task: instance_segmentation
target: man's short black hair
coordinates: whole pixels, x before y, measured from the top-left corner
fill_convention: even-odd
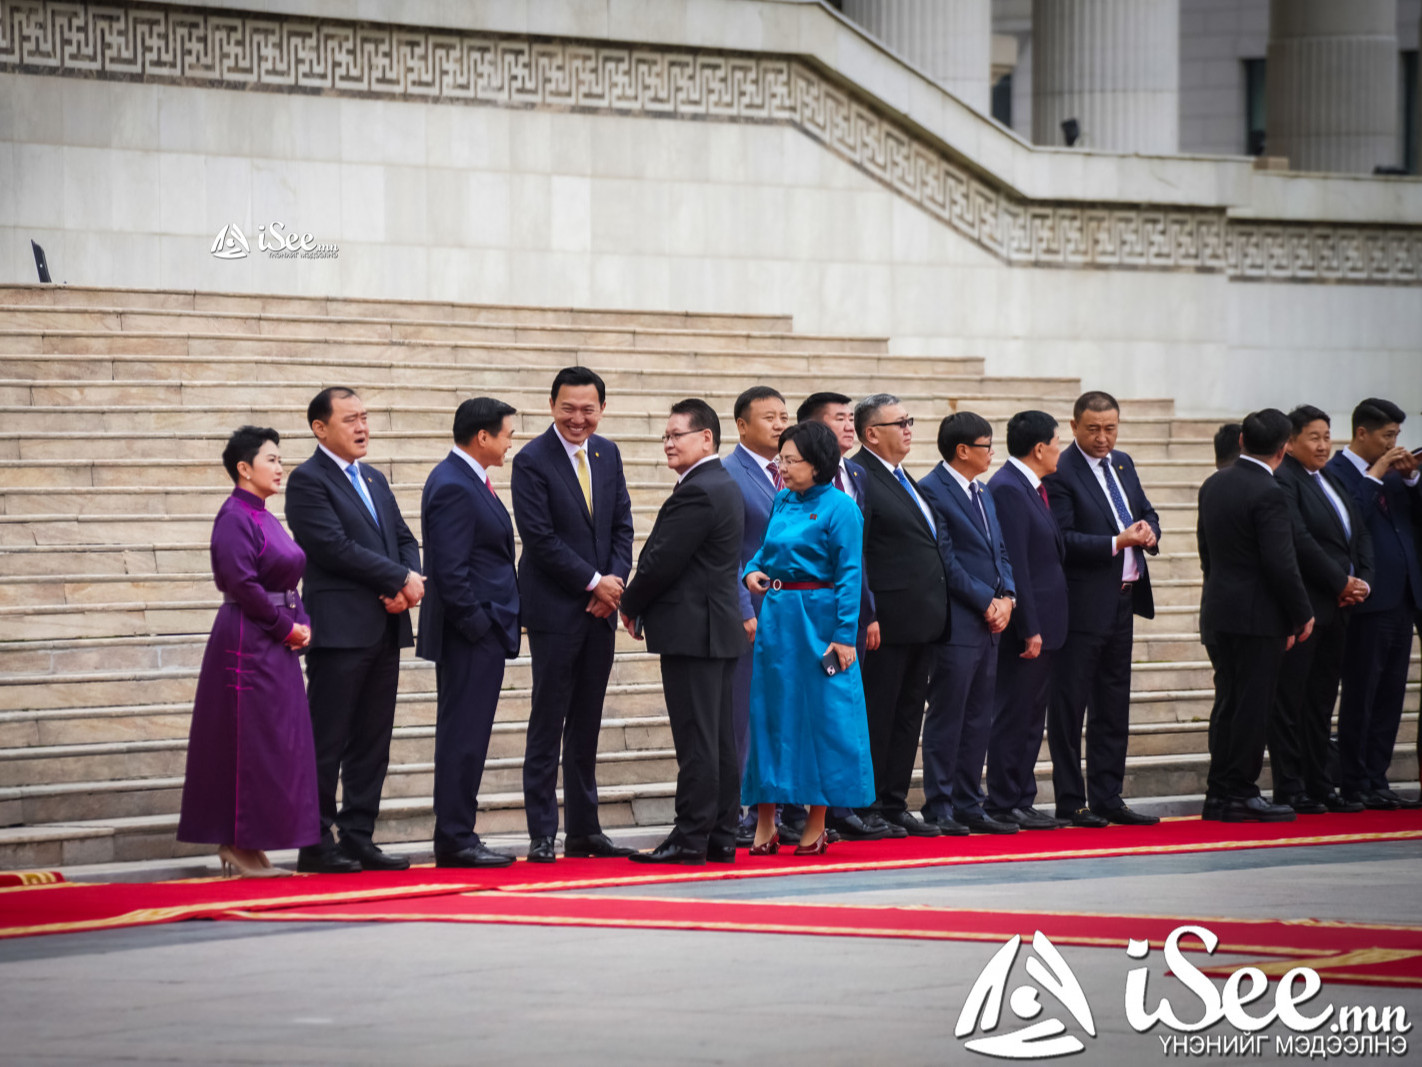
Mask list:
[[[697,398],[687,398],[674,404],[670,411],[670,415],[687,415],[689,430],[710,430],[712,434],[713,448],[719,450],[721,439],[720,421],[714,409],[704,400]]]
[[[1221,425],[1214,437],[1213,442],[1216,466],[1226,465],[1239,457],[1240,451],[1239,439],[1243,428],[1241,423],[1235,422],[1229,422]]]
[[[459,446],[468,446],[481,430],[495,436],[502,432],[505,418],[516,414],[518,410],[508,403],[489,397],[478,397],[463,401],[456,410],[453,425],[453,439]]]
[[[1278,409],[1267,408],[1248,414],[1242,422],[1242,451],[1253,457],[1270,457],[1286,446],[1294,430],[1288,416]]]
[[[1289,413],[1289,418],[1295,435],[1302,432],[1304,428],[1314,421],[1322,421],[1331,427],[1331,420],[1329,415],[1319,408],[1308,404],[1298,406]]]
[[[782,450],[787,442],[794,441],[802,457],[811,464],[814,471],[814,481],[817,486],[831,482],[839,468],[840,452],[837,435],[824,423],[817,421],[802,421],[787,428],[780,437],[779,446]]]
[[[307,411],[307,426],[317,421],[329,422],[333,409],[332,400],[357,396],[356,392],[348,387],[340,386],[330,386],[320,391],[309,403]]]
[[[251,464],[266,441],[270,441],[276,444],[280,444],[280,436],[274,428],[245,425],[235,430],[229,438],[222,454],[222,462],[235,485],[239,480],[238,463]]]
[[[802,422],[819,419],[825,408],[830,405],[852,405],[852,398],[843,394],[832,392],[817,392],[810,395],[798,408],[796,412],[796,422]]]
[[[556,374],[551,387],[550,399],[556,401],[560,390],[563,386],[578,387],[592,385],[596,387],[600,405],[606,403],[606,388],[603,379],[589,368],[581,366],[564,367]]]
[[[992,426],[984,417],[972,412],[957,412],[944,418],[940,424],[937,442],[939,451],[944,460],[951,463],[956,455],[956,449],[959,444],[974,445],[981,436],[992,437]]]
[[[1360,427],[1373,432],[1391,423],[1403,424],[1407,415],[1398,405],[1385,399],[1377,398],[1368,398],[1359,403],[1352,413],[1352,428],[1355,433]]]
[[[1058,421],[1048,413],[1037,410],[1029,410],[1014,414],[1009,420],[1006,429],[1006,440],[1008,452],[1010,456],[1020,459],[1030,454],[1037,444],[1050,442],[1057,433]]]
[[[1098,390],[1082,393],[1076,400],[1073,410],[1073,420],[1079,421],[1086,411],[1097,412],[1102,412],[1114,410],[1119,413],[1120,407],[1118,402],[1111,394]]]
[[[736,421],[740,421],[754,402],[762,399],[773,398],[785,402],[781,393],[772,387],[762,385],[752,387],[746,390],[736,399],[733,412],[733,416]]]

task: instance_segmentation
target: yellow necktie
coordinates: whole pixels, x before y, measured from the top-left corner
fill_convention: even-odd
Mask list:
[[[576,451],[577,461],[577,477],[590,517],[593,510],[590,474],[585,449],[580,449]]]

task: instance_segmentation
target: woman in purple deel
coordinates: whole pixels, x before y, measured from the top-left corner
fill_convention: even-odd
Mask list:
[[[311,642],[309,619],[296,591],[306,557],[264,503],[281,488],[282,471],[278,434],[274,429],[245,426],[232,433],[222,460],[236,487],[217,513],[211,537],[211,563],[216,585],[223,596],[203,658],[192,717],[178,836],[182,842],[218,844],[224,872],[249,877],[281,877],[292,872],[272,866],[264,852],[315,844],[320,836],[312,727],[297,653]]]

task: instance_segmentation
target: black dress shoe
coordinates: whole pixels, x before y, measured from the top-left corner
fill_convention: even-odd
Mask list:
[[[1110,825],[1107,820],[1086,807],[1082,807],[1069,812],[1064,812],[1059,809],[1057,813],[1057,819],[1074,827],[1083,828],[1105,828]]]
[[[707,854],[690,848],[668,839],[650,852],[634,852],[627,858],[634,862],[648,864],[672,864],[694,866],[706,865]]]
[[[883,819],[887,824],[898,827],[904,830],[908,836],[925,837],[935,837],[940,835],[939,829],[906,811],[899,811],[884,814]]]
[[[435,852],[435,862],[437,868],[502,868],[514,864],[514,857],[505,854],[492,851],[481,842],[475,842],[474,844],[452,852]]]
[[[908,830],[902,826],[889,822],[883,814],[876,811],[861,815],[863,822],[872,829],[881,829],[888,838],[900,839],[908,837]]]
[[[527,855],[528,861],[539,863],[552,863],[556,861],[556,839],[552,836],[539,836],[531,838],[530,845]]]
[[[1012,822],[1024,830],[1054,830],[1060,828],[1060,823],[1054,818],[1032,808],[1015,808],[1005,812],[994,812],[988,813],[991,817],[1000,821]]]
[[[736,848],[747,848],[754,844],[755,832],[754,826],[747,828],[744,826],[737,827],[736,842]]]
[[[1422,801],[1407,799],[1402,797],[1389,788],[1383,788],[1374,791],[1374,795],[1383,799],[1392,804],[1394,808],[1406,809],[1411,810],[1422,806]]]
[[[1020,826],[1015,822],[996,819],[985,814],[970,814],[964,815],[955,813],[955,821],[967,828],[969,832],[1001,835],[1017,833]]]
[[[1290,806],[1270,804],[1261,797],[1256,796],[1245,799],[1233,798],[1226,800],[1222,817],[1223,822],[1286,822],[1296,820],[1297,815]]]
[[[363,869],[360,862],[348,856],[334,843],[302,847],[298,853],[297,870],[302,873],[318,873],[335,874],[358,873]]]
[[[390,871],[405,870],[410,867],[410,860],[406,857],[386,854],[370,840],[361,838],[343,837],[339,846],[342,853],[348,858],[357,862],[364,871]]]
[[[1275,798],[1275,805],[1282,804],[1292,808],[1298,814],[1316,815],[1328,813],[1328,809],[1324,804],[1305,793],[1299,793],[1286,798]]]
[[[584,836],[566,836],[564,844],[564,855],[570,858],[623,858],[633,855],[637,850],[627,847],[617,845],[602,832],[594,835]]]
[[[1329,813],[1357,813],[1365,810],[1365,806],[1359,801],[1346,799],[1336,791],[1331,791],[1318,799]]]
[[[867,840],[879,840],[889,836],[889,831],[887,825],[871,827],[858,815],[853,812],[843,818],[829,820],[831,828],[839,833],[844,840],[854,841]]]
[[[733,864],[736,860],[736,847],[730,847],[709,845],[706,858],[709,863],[716,863]]]
[[[940,836],[967,836],[969,832],[968,828],[947,815],[925,815],[925,821],[939,831]]]
[[[1224,821],[1226,802],[1223,798],[1206,796],[1200,818],[1204,821]]]
[[[793,844],[798,844],[802,836],[803,825],[799,826],[792,824],[783,824],[777,824],[776,832],[782,843]]]
[[[1362,803],[1367,810],[1395,810],[1399,805],[1392,800],[1375,791],[1346,792],[1345,797],[1352,801]]]
[[[1157,825],[1160,821],[1159,817],[1138,812],[1123,804],[1118,806],[1096,809],[1091,809],[1093,813],[1113,824],[1135,826],[1150,826]]]

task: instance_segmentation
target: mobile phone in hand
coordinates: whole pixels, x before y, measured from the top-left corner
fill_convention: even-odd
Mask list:
[[[828,676],[833,676],[839,672],[840,667],[838,653],[831,647],[820,659],[820,664],[822,668]]]

